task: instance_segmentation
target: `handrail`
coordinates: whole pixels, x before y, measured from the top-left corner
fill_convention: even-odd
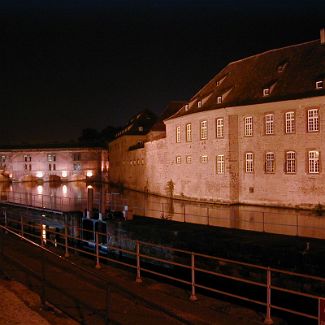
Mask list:
[[[290,289],[272,284],[272,274],[278,274],[308,280],[318,281],[325,285],[325,278],[321,277],[268,267],[253,264],[189,251],[140,241],[126,240],[134,249],[115,246],[107,242],[105,245],[107,252],[115,251],[136,257],[136,265],[112,258],[107,255],[101,255],[98,248],[102,245],[98,240],[98,235],[107,236],[107,233],[96,232],[96,241],[92,242],[97,251],[94,252],[69,245],[69,240],[86,243],[90,241],[79,237],[67,235],[70,228],[77,232],[88,231],[81,228],[65,225],[67,231],[63,234],[57,231],[46,230],[49,234],[54,234],[58,237],[56,242],[59,247],[64,248],[66,252],[71,251],[81,252],[96,258],[96,267],[100,269],[100,261],[110,261],[137,270],[137,283],[141,279],[140,272],[143,271],[157,276],[175,281],[182,284],[191,285],[192,289],[191,300],[196,300],[195,288],[202,289],[262,305],[267,307],[268,322],[269,322],[272,308],[289,312],[298,315],[316,319],[314,315],[303,313],[262,301],[242,296],[199,283],[195,279],[196,273],[203,273],[220,278],[237,281],[244,284],[257,286],[265,290],[266,288],[267,297],[271,297],[271,291],[279,291],[298,296],[317,300],[325,298],[319,295]],[[231,264],[235,267],[242,266],[266,272],[267,280],[261,278],[260,282],[241,276],[227,274],[203,268],[195,265],[195,257],[201,257],[210,260]],[[19,220],[10,218],[6,218],[7,226],[0,225],[1,228],[22,238],[33,244],[45,249],[40,226],[27,224],[23,222],[23,217]],[[140,263],[145,261],[157,262],[165,265],[176,266],[191,271],[191,282],[182,278],[166,274],[161,271],[152,270]],[[146,252],[140,252],[140,246],[144,251],[146,247],[152,247],[167,251],[184,254],[186,258],[191,257],[191,264],[186,264],[182,261],[174,261],[165,257],[161,258]],[[39,235],[28,233],[26,225],[40,231]],[[31,236],[42,242],[43,246],[35,243],[31,240],[27,239],[26,236]],[[50,243],[55,244],[54,239],[45,239]],[[17,230],[12,226],[10,224],[16,224]],[[20,230],[21,234],[17,234]]]

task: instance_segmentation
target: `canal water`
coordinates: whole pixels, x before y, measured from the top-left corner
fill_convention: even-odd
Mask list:
[[[205,203],[192,202],[161,197],[124,189],[123,194],[106,184],[92,184],[93,199],[91,200],[94,208],[104,212],[110,210],[124,211],[125,215],[130,218],[135,215],[145,216],[153,218],[205,225],[216,227],[221,227],[288,235],[295,236],[325,239],[325,217],[320,212],[300,210],[241,205],[228,206]],[[68,183],[45,183],[41,184],[33,183],[0,183],[0,200],[63,211],[84,211],[89,205],[88,195],[90,186],[83,182],[70,182]]]

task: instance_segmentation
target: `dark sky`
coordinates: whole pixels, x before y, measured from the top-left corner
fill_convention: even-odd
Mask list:
[[[49,0],[2,0],[0,5],[1,79],[0,120],[0,144],[15,144],[25,142],[35,142],[63,141],[77,138],[83,128],[91,127],[99,130],[109,125],[117,126],[125,124],[129,118],[140,110],[147,108],[159,114],[170,100],[187,100],[229,62],[266,50],[319,38],[319,29],[325,26],[325,1],[308,0],[296,1],[265,1],[223,0],[219,1],[195,0],[122,1],[94,0]]]

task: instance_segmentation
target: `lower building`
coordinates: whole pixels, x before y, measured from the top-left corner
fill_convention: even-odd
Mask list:
[[[5,181],[53,181],[102,180],[108,180],[108,154],[106,149],[100,148],[69,147],[61,148],[54,148],[49,148],[0,149],[0,180]]]

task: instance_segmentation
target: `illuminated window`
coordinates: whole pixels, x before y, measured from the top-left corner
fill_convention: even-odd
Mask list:
[[[263,91],[263,96],[265,97],[270,95],[270,88],[264,88]]]
[[[222,96],[218,96],[217,99],[217,104],[221,104],[222,102]]]
[[[31,156],[29,155],[24,155],[24,161],[27,162],[31,162]]]
[[[319,114],[318,109],[311,109],[309,110],[308,111],[308,132],[318,132],[319,130]]]
[[[139,126],[138,128],[139,132],[143,132],[143,126]]]
[[[274,133],[274,114],[269,114],[265,115],[265,134],[269,135]]]
[[[176,156],[176,164],[181,164],[181,156]]]
[[[49,162],[56,161],[56,155],[54,154],[49,154],[47,155],[48,161]]]
[[[202,106],[202,101],[198,101],[198,108],[201,108]]]
[[[192,158],[189,154],[187,157],[186,155],[186,162],[187,164],[191,164],[192,162]]]
[[[309,173],[315,174],[319,173],[319,151],[310,151],[308,152],[309,168]]]
[[[181,141],[181,130],[180,126],[177,126],[176,129],[176,143],[180,143]]]
[[[185,106],[185,111],[188,111],[189,107],[189,105],[187,103]]]
[[[287,134],[296,132],[295,131],[295,112],[291,111],[292,112],[286,112],[285,115],[285,131]]]
[[[225,172],[225,168],[224,155],[218,155],[217,158],[217,174],[223,174]]]
[[[287,152],[286,153],[286,169],[285,167],[286,173],[293,174],[291,173],[296,173],[296,153],[293,151],[289,151]]]
[[[192,134],[191,123],[187,123],[189,124],[186,124],[186,142],[191,142],[192,140]]]
[[[244,121],[244,135],[247,136],[252,136],[253,134],[253,117],[251,116],[247,117],[246,117]]]
[[[207,163],[208,161],[208,156],[206,155],[202,155],[200,158],[201,163]]]
[[[272,152],[267,152],[265,156],[265,172],[268,173],[274,173],[275,169],[275,154]]]
[[[318,81],[317,80],[315,85],[317,90],[318,89],[323,89],[324,87],[324,81],[322,80]]]
[[[206,140],[208,135],[208,125],[206,120],[200,122],[200,139],[202,140]]]
[[[216,137],[219,138],[223,138],[224,136],[224,119],[222,118],[218,118],[216,121]]]
[[[254,169],[253,153],[249,152],[250,153],[246,153],[245,165],[245,169],[246,173],[253,173]]]

